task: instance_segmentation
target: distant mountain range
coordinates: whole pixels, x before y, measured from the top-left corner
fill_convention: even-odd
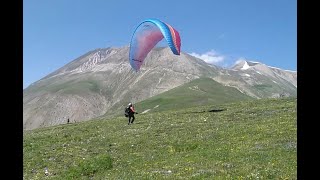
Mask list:
[[[234,88],[245,96],[249,96],[255,98],[283,97],[296,96],[297,90],[297,72],[284,70],[266,65],[258,62],[242,61],[238,62],[235,66],[230,69],[222,68],[214,65],[208,64],[202,60],[182,52],[180,56],[173,55],[169,48],[154,48],[147,56],[144,63],[139,72],[134,72],[131,68],[128,59],[129,47],[121,48],[106,48],[93,50],[83,55],[27,87],[23,92],[23,129],[32,129],[65,123],[68,118],[73,122],[85,121],[100,116],[106,116],[122,112],[124,106],[131,102],[136,103],[170,90],[199,78],[209,78],[217,82],[222,86]]]
[[[297,72],[293,71],[284,70],[277,68],[268,66],[264,64],[258,62],[244,61],[238,61],[230,70],[226,69],[222,70],[218,76],[212,77],[217,81],[223,84],[235,87],[242,92],[256,98],[279,97],[296,96],[297,90]]]

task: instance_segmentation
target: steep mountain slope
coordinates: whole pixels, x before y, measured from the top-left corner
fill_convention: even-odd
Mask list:
[[[92,118],[115,113],[122,111],[125,105],[130,101],[136,103],[154,96],[201,77],[209,77],[224,85],[237,88],[241,92],[255,98],[290,96],[296,96],[297,82],[296,84],[297,73],[270,67],[260,63],[248,62],[240,62],[232,69],[226,69],[208,64],[202,60],[182,52],[180,56],[173,55],[170,48],[154,48],[147,56],[144,63],[139,72],[133,72],[128,61],[129,47],[123,47],[121,48],[106,48],[93,50],[81,56],[29,86],[23,92],[23,129],[30,129],[66,123],[68,118],[72,122],[84,121]]]
[[[169,48],[157,48],[149,53],[141,70],[137,73],[131,70],[128,60],[128,55],[129,47],[117,48],[98,49],[90,52],[80,57],[54,72],[34,83],[24,90],[23,105],[23,119],[24,129],[30,129],[64,123],[69,117],[71,122],[76,121],[80,121],[103,115],[111,109],[122,109],[122,106],[130,101],[137,102],[153,96],[173,88],[197,78],[201,76],[211,76],[215,75],[217,67],[213,66],[208,66],[205,62],[187,54],[183,53],[179,56],[173,55]]]

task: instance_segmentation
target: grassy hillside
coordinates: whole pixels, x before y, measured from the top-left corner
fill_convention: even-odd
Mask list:
[[[24,132],[23,149],[23,157],[24,179],[258,179],[297,179],[297,134],[296,99],[265,99],[259,100],[246,101],[217,105],[215,104],[193,108],[141,114],[136,115],[136,121],[131,125],[127,125],[126,117],[120,117],[108,120],[95,120],[73,124],[68,124],[47,128],[38,129]],[[45,167],[48,171],[47,178],[45,178]]]
[[[140,112],[146,111],[151,112],[157,112],[165,110],[173,109],[177,109],[204,105],[213,104],[219,105],[220,104],[239,101],[243,100],[247,100],[254,99],[242,93],[236,89],[232,87],[224,86],[210,78],[200,78],[190,82],[148,99],[140,102],[135,105],[138,107]]]

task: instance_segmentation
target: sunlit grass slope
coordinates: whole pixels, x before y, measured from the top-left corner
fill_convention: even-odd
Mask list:
[[[123,117],[105,120],[94,120],[81,123],[60,125],[53,127],[24,132],[23,149],[23,159],[24,179],[259,179],[297,179],[297,134],[296,99],[264,99],[227,103],[219,105],[215,104],[190,108],[142,114],[136,115],[136,121],[131,125],[127,125],[127,119]],[[49,172],[45,176],[45,167]]]
[[[212,104],[219,104],[254,99],[242,93],[236,89],[232,87],[225,86],[217,82],[210,78],[199,78],[163,93],[153,97],[147,99],[136,104],[140,111],[157,112],[165,110],[184,108]]]

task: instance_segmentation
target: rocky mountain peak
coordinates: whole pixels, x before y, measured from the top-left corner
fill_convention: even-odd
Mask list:
[[[235,64],[231,69],[234,70],[246,70],[251,68],[257,65],[261,65],[261,63],[259,62],[244,60],[238,60]]]
[[[31,129],[65,123],[66,117],[75,122],[83,121],[108,114],[117,113],[122,113],[123,108],[129,101],[138,102],[169,90],[200,77],[209,77],[226,86],[235,87],[241,92],[256,98],[271,97],[277,97],[281,94],[296,95],[296,73],[294,74],[278,69],[271,68],[261,63],[246,60],[238,61],[232,69],[225,69],[210,65],[199,59],[186,53],[181,52],[180,56],[173,55],[169,47],[156,47],[148,54],[139,72],[134,72],[130,66],[128,59],[129,53],[129,46],[125,47],[115,48],[111,47],[92,50],[67,64],[26,88],[23,93],[23,119],[24,129]]]

